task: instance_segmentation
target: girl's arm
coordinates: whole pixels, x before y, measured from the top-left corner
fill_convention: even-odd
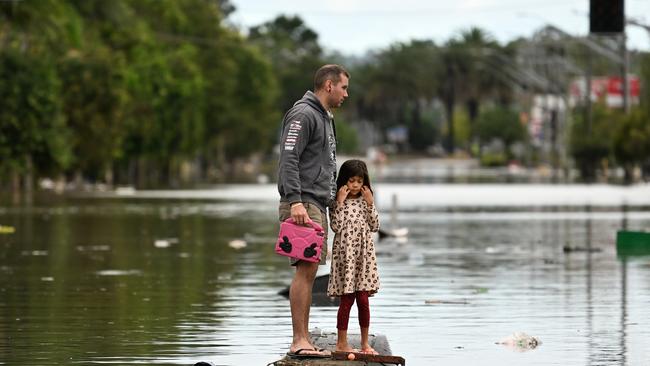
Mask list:
[[[366,206],[366,210],[365,217],[367,224],[368,222],[369,227],[372,232],[377,232],[379,228],[379,224],[378,213],[375,207],[374,202],[374,198],[371,190],[366,186],[362,186],[361,190]]]
[[[341,229],[343,221],[343,204],[336,202],[334,208],[330,208],[329,215],[330,213],[330,227],[334,233],[339,233]]]
[[[374,204],[366,204],[366,222],[368,223],[369,227],[372,232],[377,232],[379,229],[379,222],[378,213],[376,208]]]
[[[340,232],[344,217],[343,216],[343,208],[345,200],[349,193],[349,190],[345,184],[338,190],[334,208],[329,209],[330,217],[330,225],[332,229],[336,234]]]

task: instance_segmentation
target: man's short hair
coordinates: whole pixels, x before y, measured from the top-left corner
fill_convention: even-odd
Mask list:
[[[314,91],[320,90],[324,87],[327,80],[331,80],[335,84],[341,81],[341,74],[343,74],[348,78],[350,77],[348,72],[341,66],[336,64],[328,64],[319,68],[316,72],[314,78]]]

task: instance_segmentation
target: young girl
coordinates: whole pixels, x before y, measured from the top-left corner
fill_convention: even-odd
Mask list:
[[[361,332],[361,352],[373,354],[378,354],[368,343],[368,336],[370,315],[368,298],[378,291],[379,285],[376,257],[372,233],[378,231],[379,227],[378,213],[375,207],[366,164],[359,160],[348,160],[342,164],[337,180],[337,192],[335,207],[330,212],[331,227],[335,234],[332,252],[330,279],[328,285],[328,295],[341,297],[337,320],[338,337],[336,351],[354,351],[347,342],[347,332],[350,310],[356,298]]]

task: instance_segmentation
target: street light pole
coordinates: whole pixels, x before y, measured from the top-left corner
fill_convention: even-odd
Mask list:
[[[585,80],[586,84],[585,115],[586,122],[587,128],[587,136],[591,136],[592,120],[591,100],[592,86],[592,66],[591,51],[589,47],[583,46],[585,50],[586,58],[586,67]]]
[[[621,65],[622,89],[623,107],[625,114],[629,114],[630,110],[630,92],[628,76],[629,60],[629,55],[627,51],[626,42],[627,38],[625,30],[621,34],[620,38],[621,58],[622,60]]]

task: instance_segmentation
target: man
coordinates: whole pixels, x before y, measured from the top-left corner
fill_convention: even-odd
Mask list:
[[[311,343],[308,327],[313,283],[319,265],[325,265],[328,227],[326,209],[335,200],[336,188],[336,133],[331,110],[339,107],[348,96],[349,73],[339,65],[323,65],[314,75],[314,91],[309,91],[288,110],[283,119],[280,150],[278,188],[280,195],[279,218],[281,222],[291,217],[299,224],[304,224],[312,220],[322,226],[325,232],[325,239],[320,263],[315,263],[291,259],[291,263],[296,269],[290,289],[290,301],[293,331],[293,340],[288,354],[309,357],[325,357],[330,355],[329,351],[317,348]]]

